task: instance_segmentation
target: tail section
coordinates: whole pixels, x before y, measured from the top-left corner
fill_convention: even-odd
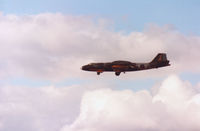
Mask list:
[[[158,62],[167,61],[167,58],[165,53],[160,53],[150,62]]]
[[[167,66],[171,65],[169,63],[169,60],[167,60],[167,57],[165,53],[160,53],[149,63],[155,66],[157,68],[158,67]]]

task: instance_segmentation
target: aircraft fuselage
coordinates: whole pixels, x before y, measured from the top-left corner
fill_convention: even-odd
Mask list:
[[[103,72],[116,72],[114,73],[118,76],[122,72],[126,73],[124,72],[134,71],[145,70],[149,69],[162,67],[171,65],[169,63],[169,62],[166,57],[166,54],[162,53],[158,54],[151,62],[147,63],[134,63],[127,61],[120,61],[122,60],[110,62],[104,63],[91,63],[87,65],[82,66],[82,70],[89,71],[93,71],[97,72],[98,75]]]

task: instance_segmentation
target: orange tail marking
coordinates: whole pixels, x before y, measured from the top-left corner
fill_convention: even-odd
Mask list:
[[[162,61],[162,56],[160,54],[158,61]]]

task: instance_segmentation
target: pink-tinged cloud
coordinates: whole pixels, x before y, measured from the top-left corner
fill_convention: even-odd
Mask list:
[[[151,25],[142,32],[136,32],[134,31],[128,34],[124,34],[120,32],[116,32],[109,30],[104,22],[94,22],[92,18],[81,16],[80,17],[57,14],[46,13],[48,14],[29,15],[25,16],[9,15],[0,14],[0,47],[1,45],[0,52],[1,52],[0,59],[0,76],[3,77],[17,77],[15,76],[32,77],[42,79],[59,80],[64,79],[67,77],[84,77],[90,73],[81,72],[80,67],[84,64],[91,62],[96,62],[100,61],[104,62],[116,60],[128,60],[134,62],[149,62],[159,52],[166,52],[171,62],[171,67],[160,69],[162,70],[148,72],[148,74],[165,74],[168,72],[181,72],[185,71],[190,72],[200,72],[199,68],[200,62],[199,60],[200,56],[199,50],[200,50],[200,36],[190,36],[184,35],[167,25],[162,27]],[[136,76],[146,76],[146,74],[142,72],[143,73],[131,73]]]

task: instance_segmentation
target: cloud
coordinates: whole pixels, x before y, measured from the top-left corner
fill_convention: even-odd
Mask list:
[[[86,89],[75,86],[70,87],[56,88],[52,86],[48,87],[35,88],[25,87],[15,87],[7,86],[0,88],[0,130],[5,131],[9,131],[13,130],[18,131],[42,131],[46,130],[51,131],[57,131],[65,124],[69,124],[73,122],[79,113],[79,109],[82,95]]]
[[[145,90],[134,92],[130,90],[119,91],[115,91],[110,89],[101,89],[93,91],[89,91],[85,93],[82,99],[80,115],[73,124],[65,126],[62,130],[63,131],[119,131],[124,130],[128,131],[137,130],[143,131],[168,130],[199,130],[200,128],[198,121],[200,121],[200,96],[199,92],[195,92],[191,85],[189,83],[181,81],[177,76],[172,75],[162,82],[161,86],[157,90],[155,95],[152,95],[150,91]]]
[[[175,74],[165,79],[159,86],[153,87],[151,91],[147,90],[136,91],[124,89],[125,90],[115,90],[103,84],[99,87],[94,84],[92,86],[80,85],[64,87],[57,87],[53,86],[43,87],[32,87],[6,86],[0,88],[0,130],[7,131],[15,130],[16,131],[42,131],[46,130],[51,131],[116,131],[127,130],[125,131],[139,130],[144,131],[146,130],[151,131],[160,130],[200,130],[199,122],[200,120],[200,98],[199,85],[193,86],[188,82],[180,80]]]
[[[0,53],[0,78],[16,78],[21,77],[38,79],[42,80],[47,79],[53,81],[60,81],[66,78],[77,78],[86,77],[90,74],[81,72],[80,67],[84,64],[96,61],[109,61],[121,59],[138,62],[149,61],[159,52],[166,52],[171,62],[171,67],[150,71],[131,74],[126,74],[125,79],[132,75],[145,77],[148,72],[148,76],[164,74],[175,72],[195,72],[199,73],[200,41],[200,37],[184,35],[167,25],[162,27],[151,25],[142,32],[132,32],[128,34],[113,31],[108,29],[105,23],[97,22],[88,17],[48,13],[44,14],[21,16],[0,14]],[[111,89],[106,85],[102,84],[101,88],[96,82],[88,86],[84,85],[80,85],[69,87],[57,87],[53,86],[32,88],[28,87],[12,86],[8,83],[0,87],[0,130],[8,131],[13,130],[25,131],[26,130],[71,131],[93,131],[108,130],[108,131],[127,130],[199,130],[200,112],[200,104],[199,85],[193,86],[188,82],[184,82],[176,76],[171,76],[163,81],[161,85],[153,87],[151,91],[145,90],[135,92],[131,90],[127,90],[119,91]]]
[[[200,47],[200,36],[190,36],[184,35],[167,25],[162,27],[159,27],[155,25],[151,25],[142,32],[132,32],[128,34],[124,34],[121,32],[115,32],[107,28],[106,19],[102,24],[101,20],[95,22],[91,17],[77,16],[72,16],[60,14],[46,13],[42,14],[22,16],[12,15],[0,15],[0,29],[1,27],[0,36],[0,53],[1,51],[0,60],[0,78],[9,77],[30,77],[40,79],[60,80],[69,77],[79,77],[88,75],[87,73],[83,73],[80,69],[82,65],[91,62],[103,61],[104,62],[122,59],[123,60],[129,60],[135,62],[148,62],[159,52],[166,52],[171,62],[172,66],[167,69],[159,70],[157,74],[160,74],[168,72],[181,72],[185,71],[194,72],[199,72],[199,60],[200,55],[199,51]],[[150,73],[151,71],[147,74],[156,74],[154,71]],[[133,75],[138,76],[140,75],[135,72]],[[143,77],[145,73],[140,73]]]

